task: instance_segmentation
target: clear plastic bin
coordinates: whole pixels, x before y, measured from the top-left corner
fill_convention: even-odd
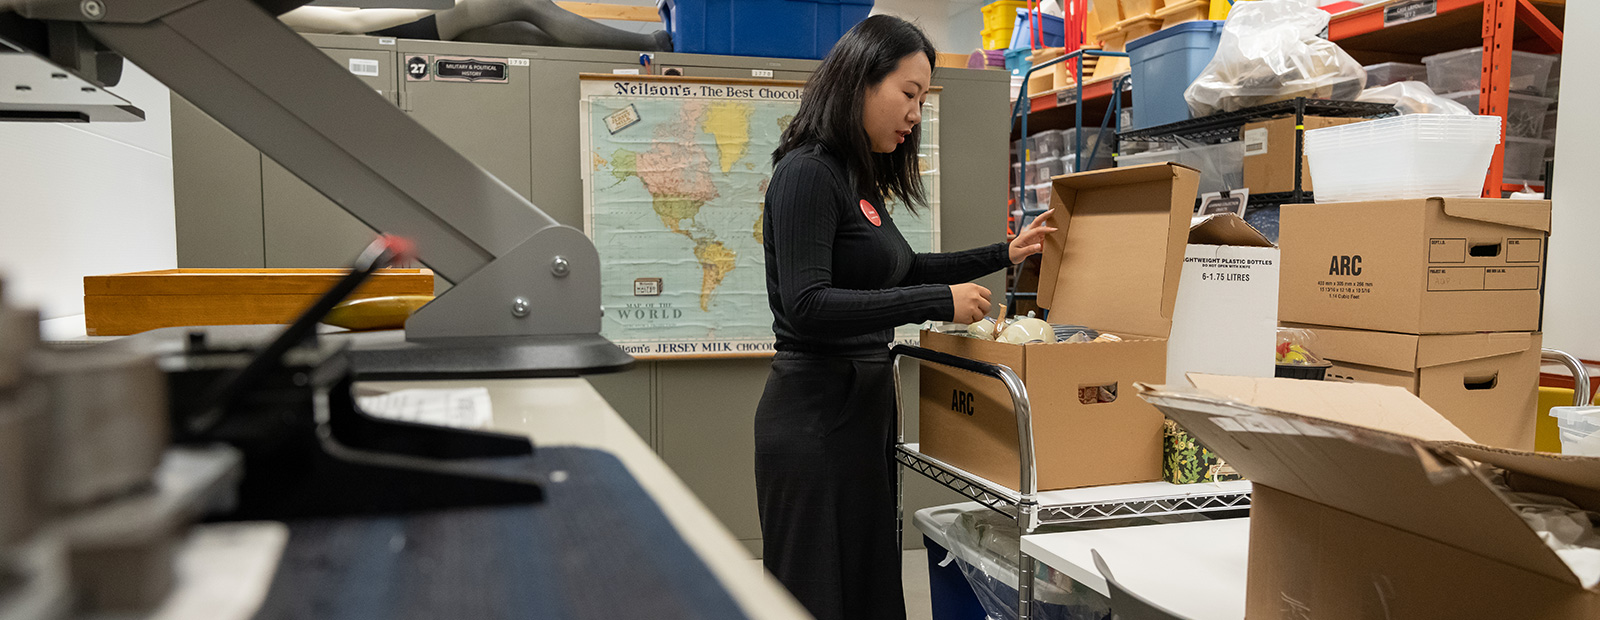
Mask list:
[[[1508,92],[1508,108],[1506,118],[1506,135],[1511,136],[1529,138],[1541,138],[1548,111],[1554,100],[1543,97]],[[1480,101],[1480,92],[1475,90],[1440,95],[1462,104],[1474,113],[1478,113]]]
[[[1318,203],[1445,197],[1479,197],[1495,146],[1500,140],[1500,116],[1482,116],[1414,114],[1306,131],[1305,149],[1315,186],[1315,197]]]
[[[1029,186],[1024,193],[1028,208],[1035,209],[1049,208],[1051,204],[1052,189],[1053,185],[1048,180],[1044,182]]]
[[[1083,155],[1087,157],[1093,154],[1096,159],[1105,158],[1116,152],[1117,141],[1115,129],[1108,128],[1102,131],[1098,127],[1086,128],[1082,129],[1083,143]],[[1075,129],[1060,130],[1063,153],[1068,158],[1074,156],[1077,148],[1076,142],[1079,130]]]
[[[1241,140],[1225,143],[1170,150],[1121,155],[1116,158],[1118,168],[1161,162],[1174,162],[1201,170],[1199,189],[1200,194],[1243,188],[1243,166],[1244,144]]]
[[[1366,88],[1378,87],[1405,81],[1419,81],[1426,82],[1428,74],[1426,65],[1394,62],[1386,62],[1363,67],[1367,74]]]
[[[1016,163],[1012,164],[1012,175],[1008,180],[1011,185],[1016,185],[1016,175],[1019,170],[1025,170],[1023,177],[1023,185],[1028,186],[1049,182],[1053,177],[1070,172],[1070,161],[1057,157],[1052,157],[1028,162],[1024,164]]]
[[[1542,180],[1544,176],[1544,163],[1548,148],[1552,145],[1552,141],[1536,138],[1522,138],[1507,136],[1504,155],[1503,179],[1515,179]]]
[[[1558,113],[1557,109],[1553,108],[1546,113],[1542,132],[1539,137],[1549,140],[1553,142],[1556,138]]]
[[[1438,94],[1481,89],[1482,47],[1473,47],[1423,58],[1428,70],[1428,85]],[[1509,87],[1511,92],[1545,96],[1556,56],[1517,51],[1513,51],[1512,69]]]
[[[1585,407],[1553,407],[1548,414],[1556,419],[1560,436],[1562,455],[1600,456],[1600,407],[1589,406]]]
[[[1065,154],[1063,135],[1063,130],[1046,130],[1034,134],[1029,137],[1029,147],[1032,151],[1030,159],[1037,160],[1059,157]],[[1020,140],[1012,142],[1013,155],[1017,150],[1020,145]]]

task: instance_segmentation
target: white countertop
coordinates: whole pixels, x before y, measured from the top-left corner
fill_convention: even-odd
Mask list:
[[[1244,617],[1249,522],[1248,518],[1229,519],[1031,535],[1021,537],[1021,551],[1102,594],[1110,595],[1105,581],[1095,566],[1090,551],[1097,550],[1123,588],[1192,620],[1238,620]]]

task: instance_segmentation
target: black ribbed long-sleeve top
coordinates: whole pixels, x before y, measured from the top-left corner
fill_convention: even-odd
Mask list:
[[[856,195],[842,162],[818,145],[792,150],[777,164],[765,197],[763,233],[768,295],[778,350],[834,355],[880,354],[891,340],[896,326],[932,320],[951,320],[954,310],[950,287],[1002,269],[1009,264],[1008,244],[1000,243],[960,252],[915,254],[880,201]]]

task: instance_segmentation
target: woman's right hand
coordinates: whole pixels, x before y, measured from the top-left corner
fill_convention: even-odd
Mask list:
[[[980,320],[987,315],[991,307],[990,298],[991,292],[984,287],[973,283],[964,283],[950,286],[954,309],[953,321],[959,323],[965,323],[969,324]]]

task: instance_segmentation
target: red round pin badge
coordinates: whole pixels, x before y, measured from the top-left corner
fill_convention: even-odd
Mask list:
[[[864,199],[859,202],[861,211],[873,226],[880,227],[882,222],[880,216],[871,204]]]

